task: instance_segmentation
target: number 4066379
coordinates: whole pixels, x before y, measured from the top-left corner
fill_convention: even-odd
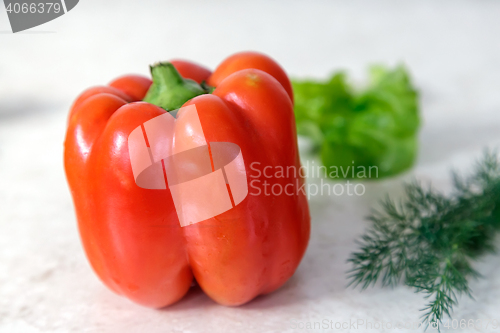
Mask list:
[[[448,329],[473,329],[471,328],[479,329],[483,328],[490,329],[496,329],[500,328],[500,323],[496,320],[486,320],[476,319],[478,320],[470,319],[468,320],[464,319],[460,320],[454,319],[452,320],[442,321],[444,322],[440,325]]]
[[[31,13],[31,14],[38,13],[60,13],[62,9],[60,3],[13,3],[15,4],[9,3],[5,10],[9,13],[26,13],[24,14]]]

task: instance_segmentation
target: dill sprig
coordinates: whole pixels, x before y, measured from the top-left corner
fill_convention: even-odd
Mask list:
[[[449,195],[443,195],[430,187],[425,187],[416,182],[406,185],[406,200],[396,202],[387,197],[382,203],[382,209],[374,212],[367,218],[374,223],[358,242],[360,249],[352,254],[349,260],[353,267],[349,272],[350,285],[360,285],[364,289],[380,281],[383,286],[393,286],[401,282],[421,293],[429,300],[423,311],[422,320],[425,325],[439,325],[446,316],[450,317],[460,295],[473,296],[467,280],[481,276],[472,266],[472,262],[479,256],[494,251],[494,240],[496,233],[500,228],[500,164],[496,153],[486,151],[483,158],[477,162],[473,173],[464,179],[453,172],[453,192]]]

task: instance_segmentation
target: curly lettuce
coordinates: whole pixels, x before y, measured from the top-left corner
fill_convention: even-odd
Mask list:
[[[401,66],[391,69],[380,66],[372,66],[369,71],[370,75],[369,85],[364,90],[356,90],[348,81],[344,72],[335,73],[328,81],[300,80],[292,80],[295,99],[295,111],[298,133],[311,139],[315,149],[320,155],[322,162],[328,169],[327,174],[332,178],[367,178],[367,174],[358,171],[376,169],[376,173],[371,173],[371,178],[380,178],[395,175],[411,167],[416,159],[418,144],[417,138],[420,122],[418,94],[405,67]],[[329,172],[335,169],[344,171]],[[354,168],[355,172],[349,172]]]

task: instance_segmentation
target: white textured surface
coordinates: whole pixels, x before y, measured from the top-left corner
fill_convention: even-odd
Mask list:
[[[346,259],[355,246],[353,241],[365,228],[364,215],[386,192],[395,196],[401,193],[401,182],[416,176],[443,189],[449,185],[448,170],[453,167],[466,171],[485,146],[500,146],[500,108],[500,1],[344,1],[305,3],[254,1],[237,4],[227,1],[209,2],[111,1],[83,0],[70,14],[25,33],[10,35],[5,11],[0,9],[0,332],[196,332],[274,332],[293,331],[292,322],[330,320],[341,323],[359,319],[374,322],[410,322],[418,319],[418,311],[424,304],[422,297],[403,287],[389,290],[376,287],[363,292],[345,288]],[[316,197],[311,200],[312,235],[306,256],[293,278],[279,291],[238,308],[228,308],[217,305],[196,289],[175,305],[159,311],[139,307],[105,289],[92,272],[81,249],[71,202],[62,167],[62,148],[66,112],[73,98],[86,87],[105,82],[125,72],[147,73],[147,64],[174,57],[186,57],[213,67],[228,54],[243,49],[256,49],[272,55],[293,75],[323,77],[330,70],[345,68],[360,79],[368,63],[377,62],[392,64],[403,61],[409,66],[421,90],[425,122],[421,134],[421,149],[417,167],[409,174],[386,181],[368,184],[364,197]],[[500,320],[500,258],[490,256],[478,265],[486,278],[472,283],[476,300],[463,299],[455,314],[456,319]],[[361,329],[339,330],[346,332],[365,332]]]

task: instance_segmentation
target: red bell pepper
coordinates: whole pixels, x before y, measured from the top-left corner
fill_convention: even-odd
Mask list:
[[[239,305],[249,301],[258,295],[270,293],[284,284],[295,271],[306,249],[310,231],[310,218],[306,196],[300,188],[304,180],[298,175],[296,179],[282,178],[266,179],[264,173],[251,173],[256,167],[300,168],[293,108],[293,93],[289,79],[279,65],[267,56],[250,51],[230,56],[212,73],[205,68],[187,61],[173,61],[152,67],[153,80],[135,75],[122,76],[106,86],[90,88],[78,97],[71,109],[65,142],[64,163],[67,178],[73,199],[81,237],[87,257],[98,276],[110,289],[142,305],[157,308],[174,303],[185,295],[195,279],[203,291],[216,302],[226,305]],[[172,110],[195,104],[207,142],[230,142],[238,145],[243,155],[248,184],[255,179],[284,187],[291,183],[294,189],[278,195],[257,194],[251,189],[243,201],[226,212],[195,224],[181,227],[169,189],[158,190],[141,188],[135,182],[127,143],[130,133],[145,122]],[[179,130],[175,140],[188,142],[196,139],[187,127]]]

